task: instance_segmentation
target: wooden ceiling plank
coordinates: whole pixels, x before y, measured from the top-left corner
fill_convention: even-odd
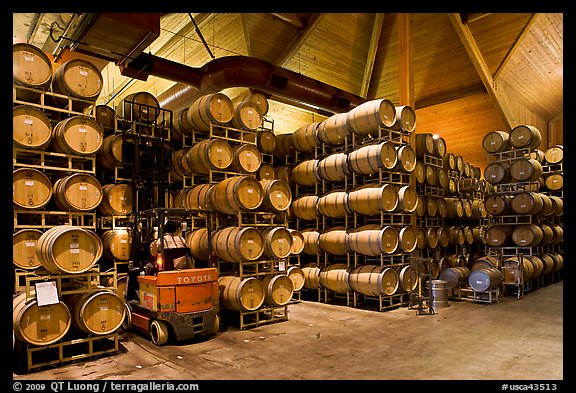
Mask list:
[[[400,105],[408,105],[414,108],[415,104],[415,100],[413,54],[413,22],[412,15],[408,13],[397,13],[398,23],[398,37],[399,59],[399,83],[400,87],[399,91]]]
[[[244,37],[246,44],[246,46],[247,56],[251,57],[253,56],[253,52],[251,46],[251,41],[245,13],[241,13],[241,21]]]
[[[362,82],[360,94],[361,97],[366,98],[369,88],[378,46],[384,18],[384,13],[376,13],[374,16],[374,20],[370,42]]]
[[[294,13],[273,13],[271,14],[286,22],[300,29],[304,26],[302,20]]]
[[[324,14],[312,14],[306,22],[306,26],[300,30],[300,32],[294,37],[290,43],[274,63],[274,64],[279,66],[283,66],[297,53],[300,48],[306,41],[316,27],[320,22]]]
[[[486,89],[483,84],[478,84],[476,85],[460,89],[431,97],[420,99],[415,102],[415,109],[423,109],[432,106],[437,105],[469,96],[480,93],[486,93]]]
[[[523,39],[526,35],[533,23],[535,19],[536,14],[532,14],[526,24],[513,44],[505,56],[494,74],[493,78],[496,80],[500,72],[505,66],[512,56],[512,55],[516,48],[518,48],[519,44]]]
[[[492,77],[486,64],[468,26],[461,23],[459,14],[451,12],[448,16],[458,36],[470,58],[482,82],[486,88],[506,126],[511,130],[517,123],[514,114],[510,109],[506,95],[503,89],[499,89]]]

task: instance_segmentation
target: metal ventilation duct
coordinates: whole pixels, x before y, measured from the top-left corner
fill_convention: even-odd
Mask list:
[[[316,112],[340,113],[349,111],[367,100],[343,90],[259,59],[245,56],[231,56],[214,59],[198,69],[148,54],[143,53],[135,59],[121,68],[121,75],[146,80],[150,75],[182,83],[167,96],[161,100],[172,106],[174,103],[181,102],[188,93],[208,94],[234,87],[246,87],[260,92],[273,98]],[[179,98],[170,96],[170,94],[180,94]]]

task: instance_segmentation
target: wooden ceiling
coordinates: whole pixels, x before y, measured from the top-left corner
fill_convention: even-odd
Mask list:
[[[215,58],[240,55],[258,58],[367,99],[388,98],[398,105],[414,105],[417,116],[416,133],[433,133],[445,138],[448,151],[462,156],[469,163],[484,168],[488,162],[481,144],[483,136],[492,130],[509,130],[519,124],[534,124],[543,134],[542,150],[555,143],[562,143],[561,127],[551,127],[563,116],[563,13],[506,13],[472,14],[419,13],[403,14],[407,25],[399,25],[399,14],[349,13],[176,13],[162,15],[159,36],[144,52],[194,67],[201,67]],[[104,88],[97,104],[106,104],[113,107],[127,95],[139,91],[147,91],[162,99],[170,96],[171,88],[183,86],[172,81],[151,76],[145,81],[123,77],[115,63],[103,63]],[[289,133],[311,122],[324,120],[327,115],[309,111],[283,102],[271,100],[268,118],[273,120],[275,133]],[[49,39],[49,26],[60,14],[14,14],[14,42],[28,41],[40,47]],[[247,89],[240,86],[223,91],[232,98]],[[191,93],[187,100],[178,100],[180,106],[189,105],[195,97]],[[408,44],[411,56],[398,48]],[[548,135],[548,130],[553,128],[556,135]]]

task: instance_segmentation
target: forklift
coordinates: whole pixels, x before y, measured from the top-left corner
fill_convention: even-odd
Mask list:
[[[122,133],[122,168],[131,175],[131,183],[133,187],[133,205],[131,263],[128,274],[125,298],[129,315],[124,324],[125,329],[133,329],[150,337],[152,342],[160,347],[172,340],[179,341],[214,335],[219,331],[219,302],[218,271],[211,257],[206,266],[196,267],[197,261],[190,259],[192,267],[174,270],[165,268],[166,252],[162,241],[155,259],[151,257],[149,247],[155,236],[162,239],[164,234],[164,224],[170,218],[177,218],[185,232],[188,221],[202,223],[202,217],[206,220],[203,224],[209,229],[210,211],[202,210],[167,208],[170,183],[169,174],[172,164],[172,143],[170,139],[172,119],[172,112],[161,108],[151,108],[145,104],[127,101],[122,107],[128,114],[123,114],[124,118],[135,119],[125,126],[120,126]],[[151,121],[137,121],[147,116],[134,116],[136,112],[160,114]],[[145,268],[150,263],[156,268],[151,271]]]
[[[214,267],[196,267],[173,270],[164,270],[165,252],[161,241],[155,264],[155,272],[150,274],[144,266],[151,262],[149,257],[140,260],[140,267],[132,269],[128,280],[127,301],[130,311],[129,327],[149,336],[154,344],[160,346],[164,345],[172,338],[179,341],[214,335],[219,332],[219,303],[218,270]],[[148,225],[140,225],[140,234],[151,234],[156,231],[151,230],[154,221],[158,222],[158,238],[162,238],[164,217],[176,215],[183,218],[188,214],[193,214],[192,209],[172,209],[164,208],[144,211],[138,221]],[[147,247],[140,247],[140,255],[149,254]],[[144,246],[155,239],[147,235],[143,237],[151,241],[140,243]],[[138,252],[138,241],[136,241],[136,249]]]

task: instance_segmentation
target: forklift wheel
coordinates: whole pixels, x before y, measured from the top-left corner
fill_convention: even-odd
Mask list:
[[[150,327],[150,333],[152,342],[157,346],[161,346],[167,343],[169,333],[167,324],[165,322],[157,320],[153,320]]]
[[[213,334],[217,334],[219,332],[220,328],[220,320],[218,315],[215,316],[215,317],[213,329]]]

